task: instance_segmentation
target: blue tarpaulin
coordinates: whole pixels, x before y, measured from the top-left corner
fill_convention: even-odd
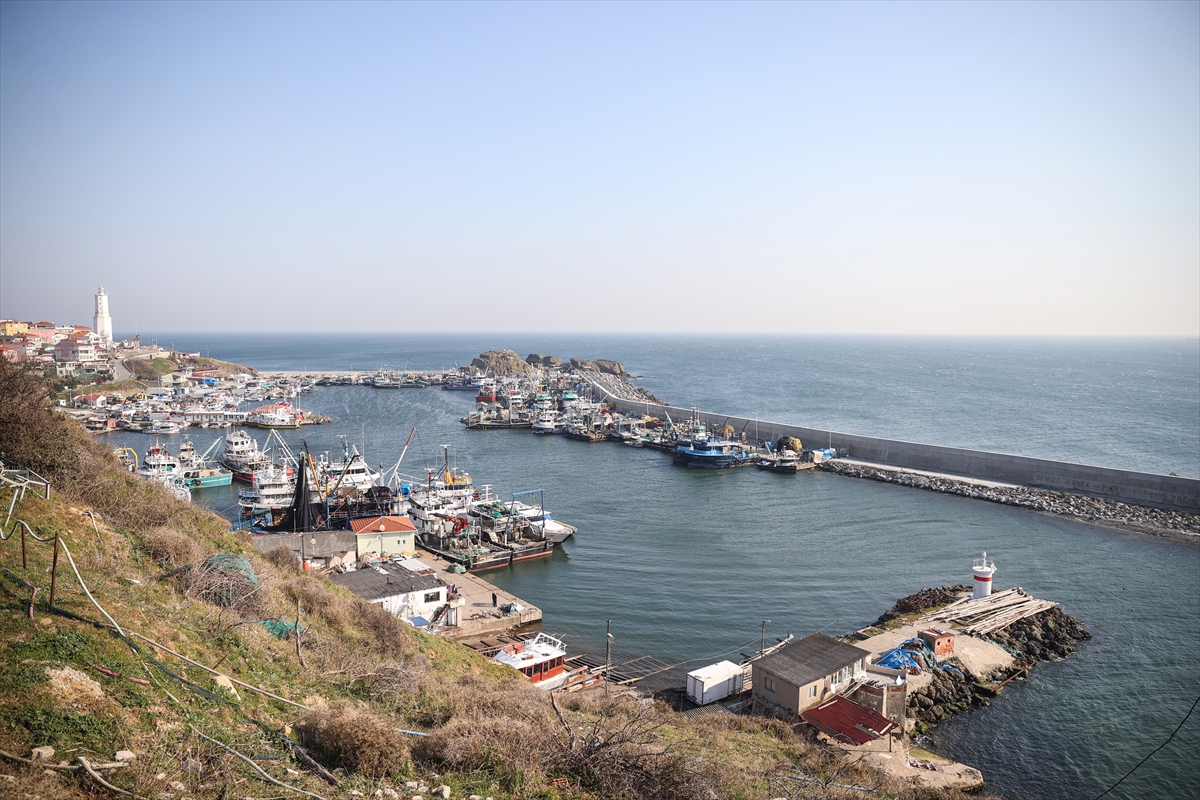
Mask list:
[[[883,654],[876,663],[880,666],[893,669],[915,668],[923,671],[937,665],[936,659],[925,642],[916,638],[904,641],[899,647]]]

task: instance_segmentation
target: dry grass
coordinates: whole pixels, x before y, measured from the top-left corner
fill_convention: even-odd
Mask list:
[[[156,527],[142,535],[142,549],[157,562],[165,567],[176,568],[198,561],[205,554],[200,545],[194,538],[169,527]]]
[[[176,581],[185,595],[219,607],[229,609],[244,617],[262,619],[270,615],[263,591],[264,584],[252,582],[240,573],[235,571],[211,567],[206,563],[192,566],[176,575]]]
[[[284,573],[302,574],[302,567],[300,559],[291,548],[281,545],[268,552],[266,558],[274,564]]]
[[[409,770],[409,742],[390,725],[371,712],[355,707],[348,702],[343,701],[309,710],[295,728],[303,740],[312,750],[313,755],[328,764],[352,770],[373,779],[405,776]]]

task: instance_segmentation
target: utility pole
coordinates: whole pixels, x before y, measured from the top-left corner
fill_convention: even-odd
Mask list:
[[[762,628],[761,630],[760,653],[761,658],[765,653],[765,627],[771,620],[763,620],[761,624]]]
[[[613,638],[611,635],[611,618],[606,621],[606,656],[605,679],[605,693],[608,694],[611,685],[609,673],[611,666],[611,645]]]

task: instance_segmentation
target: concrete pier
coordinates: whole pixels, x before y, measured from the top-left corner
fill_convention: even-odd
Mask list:
[[[438,632],[445,637],[458,640],[474,638],[495,634],[542,620],[542,610],[474,574],[448,572],[451,564],[423,551],[417,555],[423,562],[435,568],[437,576],[448,584],[454,584],[457,596],[451,603],[451,613],[447,615],[448,623]],[[513,603],[519,604],[522,608],[520,612],[504,613],[500,609]],[[493,593],[496,599],[493,606]]]
[[[695,416],[712,428],[730,424],[740,434],[761,442],[776,440],[784,435],[797,437],[809,448],[831,447],[855,459],[876,464],[992,482],[1052,490],[1189,513],[1200,513],[1200,479],[1147,473],[1015,455],[878,438],[811,428],[802,426],[630,400],[617,396],[597,382],[591,382],[595,395],[606,399],[624,414],[646,414],[662,418],[667,413],[677,422]]]

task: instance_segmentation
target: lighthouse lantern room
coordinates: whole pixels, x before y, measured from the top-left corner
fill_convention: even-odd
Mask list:
[[[985,551],[980,559],[976,559],[973,566],[974,582],[974,589],[973,598],[977,599],[990,596],[992,585],[992,577],[996,569],[994,561],[989,562]]]

